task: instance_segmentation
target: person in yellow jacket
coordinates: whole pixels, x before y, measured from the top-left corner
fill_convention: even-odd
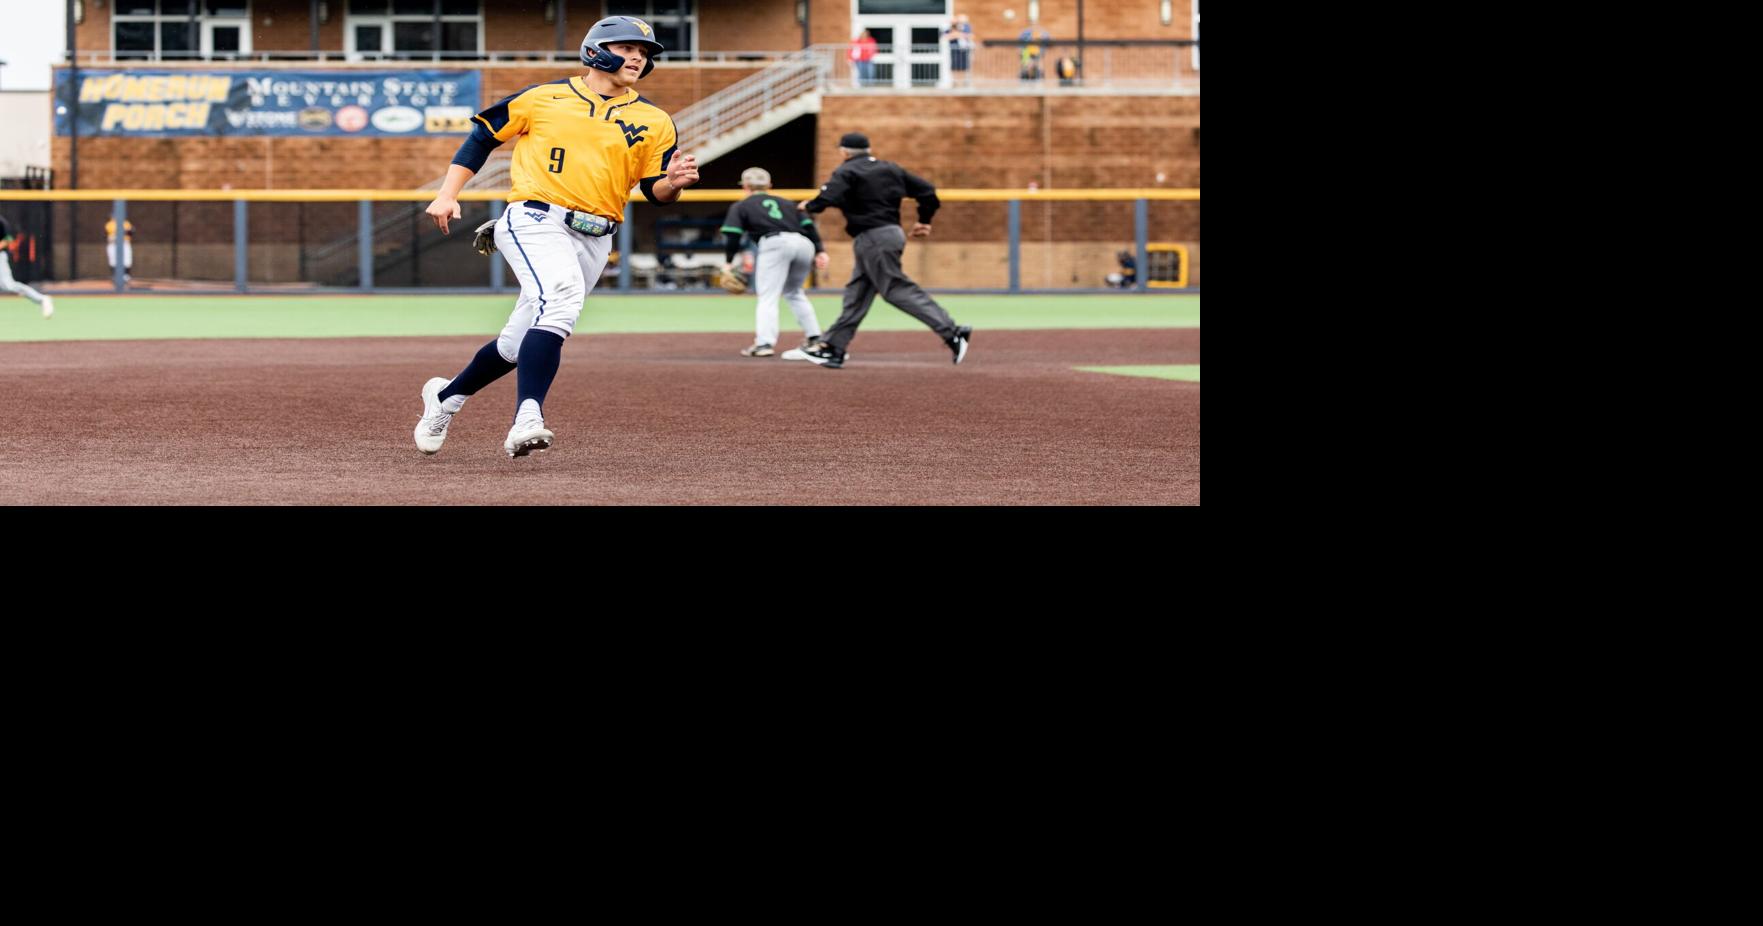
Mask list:
[[[133,222],[125,219],[123,232],[122,255],[125,282],[132,279],[132,244]],[[113,273],[117,262],[117,224],[113,214],[106,220],[105,229],[107,242],[105,251],[108,263]]]

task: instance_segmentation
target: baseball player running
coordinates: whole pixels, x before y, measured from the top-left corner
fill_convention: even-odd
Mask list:
[[[847,348],[877,294],[937,332],[952,353],[954,364],[960,364],[967,354],[973,328],[956,325],[948,313],[902,271],[901,259],[907,238],[900,225],[900,201],[909,194],[918,202],[918,221],[911,232],[914,238],[927,238],[931,232],[931,220],[941,204],[931,184],[897,165],[871,156],[869,139],[861,133],[847,133],[838,144],[844,160],[815,198],[798,207],[812,214],[834,206],[844,213],[853,242],[854,268],[844,294],[842,313],[820,343],[804,350],[805,358],[828,369],[843,368]]]
[[[730,207],[721,230],[725,236],[725,261],[731,264],[740,249],[743,235],[752,237],[758,244],[753,279],[757,294],[755,343],[740,352],[745,357],[772,357],[778,337],[778,301],[780,293],[787,299],[797,322],[807,337],[802,347],[784,352],[783,359],[807,359],[805,350],[821,341],[821,331],[814,309],[802,288],[811,266],[824,270],[830,262],[812,219],[801,215],[790,202],[769,194],[772,179],[765,169],[754,166],[743,171],[740,183],[749,196]]]
[[[52,318],[54,312],[53,303],[51,298],[18,281],[13,277],[10,266],[10,249],[15,236],[14,229],[4,217],[0,215],[0,291],[15,293],[39,305],[44,319]]]
[[[521,293],[504,329],[453,379],[432,378],[422,387],[423,414],[413,433],[418,450],[432,455],[442,447],[451,420],[469,397],[512,370],[518,370],[517,410],[503,449],[513,458],[548,449],[555,438],[542,419],[543,402],[559,368],[562,347],[580,316],[585,298],[599,280],[634,185],[654,204],[669,204],[700,179],[694,156],[677,154],[676,132],[670,116],[632,89],[654,67],[654,58],[665,50],[646,21],[615,15],[593,24],[580,47],[586,74],[529,87],[476,115],[472,134],[456,153],[438,196],[426,211],[444,234],[461,212],[456,196],[496,146],[517,138],[511,163],[512,187],[504,215],[478,229],[481,250],[501,252],[521,283]]]

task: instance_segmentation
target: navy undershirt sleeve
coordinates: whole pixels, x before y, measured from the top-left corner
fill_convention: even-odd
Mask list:
[[[458,150],[451,162],[470,169],[474,174],[480,170],[493,150],[501,144],[483,125],[477,124]]]

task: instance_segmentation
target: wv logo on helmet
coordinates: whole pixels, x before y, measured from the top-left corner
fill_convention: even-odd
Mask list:
[[[627,143],[627,147],[631,147],[639,141],[643,140],[643,134],[650,128],[646,125],[639,125],[635,126],[627,124],[620,120],[613,120],[619,125],[623,132]]]

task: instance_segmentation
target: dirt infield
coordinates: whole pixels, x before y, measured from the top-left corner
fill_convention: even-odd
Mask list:
[[[345,504],[349,505],[604,504],[921,504],[1200,504],[1200,385],[1078,371],[1073,366],[1200,363],[1198,329],[1144,330],[978,331],[969,360],[959,367],[927,331],[860,334],[845,370],[829,371],[798,362],[741,358],[739,335],[597,335],[572,338],[545,408],[558,442],[550,452],[510,461],[501,449],[514,406],[515,375],[506,376],[467,403],[438,456],[422,456],[411,443],[426,378],[453,375],[488,338],[75,342],[0,345],[0,504]]]

